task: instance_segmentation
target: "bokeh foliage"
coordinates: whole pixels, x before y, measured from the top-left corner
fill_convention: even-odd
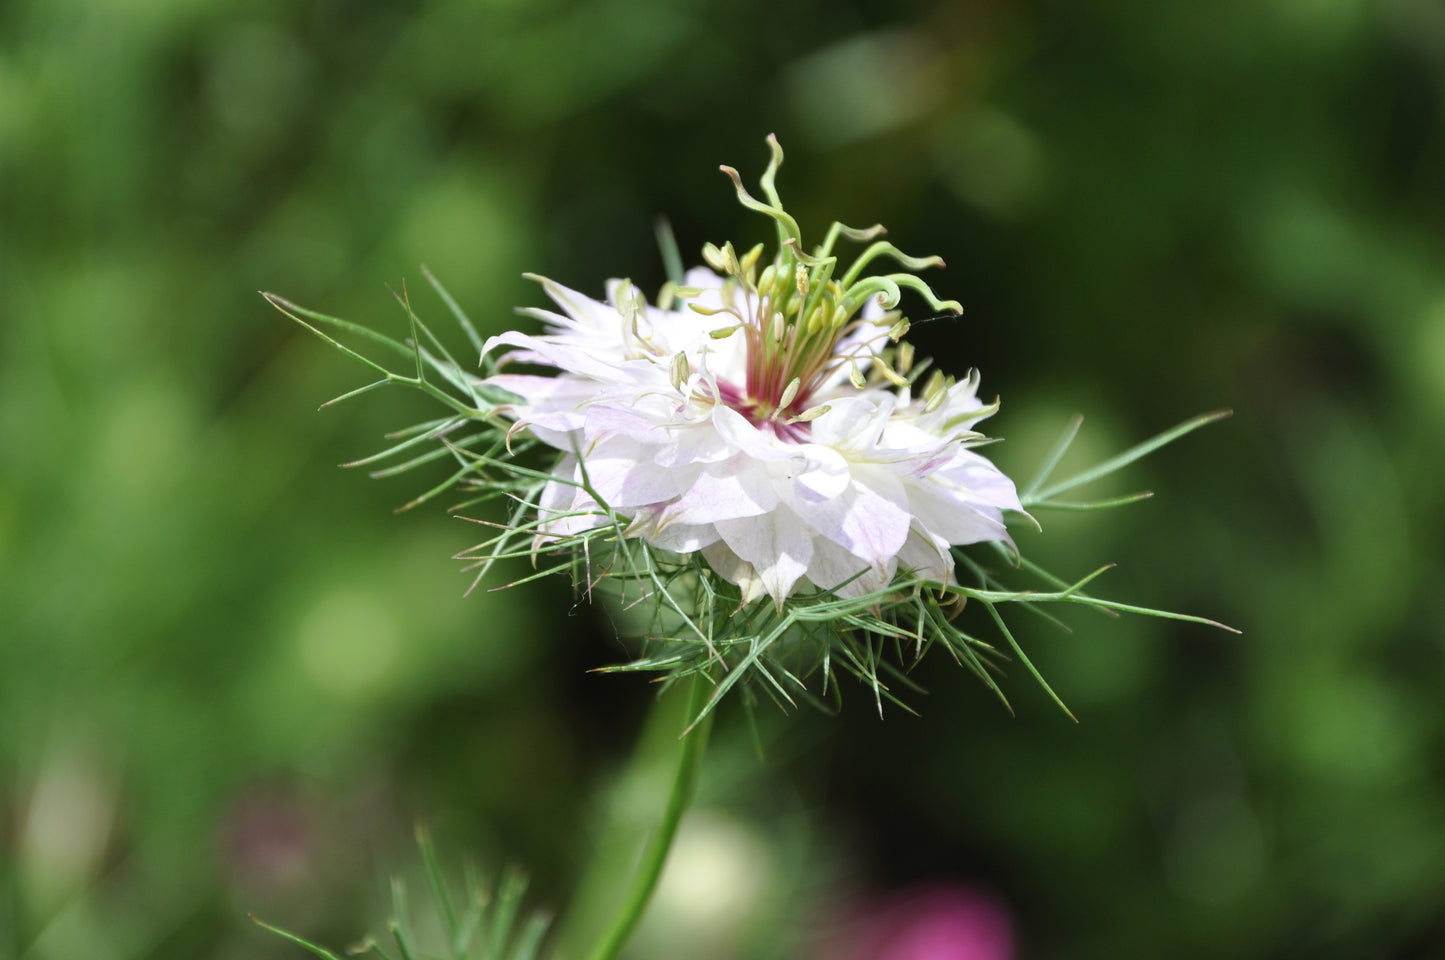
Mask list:
[[[923,665],[923,717],[874,717],[861,690],[840,717],[761,715],[768,763],[751,761],[744,726],[724,727],[703,801],[775,852],[739,954],[797,956],[830,877],[876,891],[930,875],[983,881],[1010,901],[1030,956],[1431,956],[1445,949],[1445,806],[1440,465],[1445,418],[1445,15],[1433,0],[1222,0],[1216,3],[910,2],[314,2],[13,0],[0,6],[0,958],[285,956],[244,920],[247,910],[342,943],[379,910],[382,871],[406,864],[412,815],[428,817],[447,848],[527,862],[539,895],[561,906],[581,870],[599,805],[648,695],[644,683],[582,672],[622,658],[604,612],[575,607],[563,583],[461,598],[466,581],[448,557],[478,538],[439,511],[391,515],[418,487],[330,469],[368,452],[418,410],[374,397],[316,415],[316,404],[359,384],[355,370],[266,306],[258,289],[401,333],[406,320],[384,288],[406,280],[427,316],[418,263],[438,274],[486,333],[513,324],[512,305],[539,302],[525,269],[595,293],[609,275],[661,283],[651,219],[667,213],[686,252],[709,241],[763,239],[715,165],[758,166],[770,131],[790,150],[781,188],[805,224],[884,222],[903,246],[944,255],[938,291],[965,303],[965,319],[914,328],[921,351],[1002,395],[1000,463],[1023,473],[1078,409],[1084,463],[1204,409],[1232,405],[1237,417],[1136,466],[1133,478],[1161,496],[1108,516],[1056,517],[1026,548],[1066,575],[1115,559],[1111,596],[1218,617],[1246,630],[1242,640],[1187,626],[1075,616],[1072,636],[1033,629],[1020,639],[1083,722],[1073,727],[1015,675],[1016,719],[948,664]]]

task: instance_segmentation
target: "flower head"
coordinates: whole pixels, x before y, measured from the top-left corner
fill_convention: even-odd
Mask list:
[[[916,361],[898,305],[904,288],[919,293],[933,311],[961,313],[958,303],[939,300],[915,272],[942,261],[908,256],[881,239],[882,227],[857,230],[835,223],[820,244],[809,249],[774,188],[782,151],[771,137],[772,160],[760,181],[765,202],[751,196],[728,166],[741,203],[774,221],[779,244],[768,258],[760,244],[740,255],[730,244],[704,247],[705,266],[672,278],[652,304],[628,281],[611,281],[601,302],[538,277],[560,311],[523,310],[546,324],[542,334],[507,332],[484,342],[464,312],[429,272],[425,276],[481,357],[482,377],[462,366],[414,310],[404,285],[398,297],[411,331],[406,342],[265,293],[270,303],[380,377],[335,400],[396,386],[423,393],[440,406],[443,415],[391,434],[389,447],[350,465],[378,465],[374,476],[389,476],[444,461],[454,470],[400,509],[422,504],[452,489],[467,492],[454,511],[510,502],[506,517],[470,516],[493,532],[459,555],[480,583],[497,564],[547,553],[554,562],[494,590],[565,572],[588,591],[605,584],[645,618],[625,628],[643,641],[635,659],[606,669],[656,671],[672,681],[701,676],[712,691],[694,719],[699,723],[735,688],[749,704],[760,690],[781,705],[841,698],[836,675],[853,674],[869,688],[878,710],[914,685],[898,660],[940,646],[1007,704],[997,678],[1012,657],[1062,706],[1007,625],[1002,608],[1023,607],[1061,626],[1049,607],[1073,604],[1219,626],[1201,617],[1121,603],[1084,591],[1107,567],[1070,582],[1019,556],[1003,523],[1007,512],[1105,509],[1142,500],[1149,492],[1088,502],[1063,498],[1229,412],[1197,416],[1065,480],[1050,480],[1080,426],[1075,418],[1023,493],[976,449],[988,440],[974,428],[998,408],[979,401],[977,372],[957,381]],[[405,370],[377,361],[333,336],[328,329],[404,357]],[[984,639],[961,606],[973,599],[1004,645]],[[1020,588],[993,564],[1003,559],[1042,588]],[[834,250],[843,241],[866,244],[845,269]],[[897,262],[900,272],[865,274],[881,258]]]
[[[542,494],[535,546],[625,518],[625,534],[678,554],[701,553],[715,573],[739,586],[744,603],[767,595],[777,605],[806,585],[849,598],[883,590],[902,571],[939,584],[954,583],[952,545],[1009,540],[1002,511],[1022,509],[1013,482],[973,448],[987,441],[974,427],[998,408],[979,399],[977,372],[958,382],[936,371],[919,385],[924,368],[903,338],[909,324],[896,310],[903,287],[918,291],[934,309],[961,312],[958,303],[940,301],[913,272],[864,276],[863,269],[882,256],[911,271],[942,264],[937,258],[911,258],[878,237],[884,229],[854,230],[835,223],[823,244],[806,253],[797,224],[783,209],[773,184],[782,151],[771,137],[772,160],[760,184],[769,202],[755,200],[726,166],[743,204],[774,219],[780,245],[766,262],[761,244],[739,256],[731,245],[705,247],[707,266],[694,269],[651,304],[629,281],[611,281],[603,302],[538,277],[560,311],[524,310],[547,324],[544,334],[504,333],[486,342],[484,356],[510,346],[500,365],[523,363],[556,371],[552,376],[501,372],[485,381],[520,398],[497,411],[564,455]],[[835,246],[842,239],[870,243],[840,276]]]

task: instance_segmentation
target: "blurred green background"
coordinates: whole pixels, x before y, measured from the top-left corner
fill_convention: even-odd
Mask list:
[[[1017,718],[944,658],[922,664],[921,717],[875,714],[855,689],[842,716],[760,714],[761,762],[738,715],[725,716],[675,874],[634,956],[811,957],[846,904],[871,904],[920,882],[973,884],[1005,904],[1028,958],[1445,956],[1445,666],[1441,656],[1445,387],[1445,10],[1438,0],[1219,0],[1215,2],[805,2],[429,0],[8,0],[0,5],[0,957],[30,960],[295,957],[301,953],[249,925],[248,910],[341,945],[378,920],[385,873],[412,869],[411,820],[430,821],[448,858],[529,864],[538,902],[562,906],[576,883],[649,696],[646,682],[585,673],[623,656],[604,611],[575,606],[563,582],[467,597],[453,555],[477,533],[439,510],[393,515],[426,478],[375,481],[337,469],[425,411],[398,393],[315,413],[318,403],[363,382],[361,371],[268,308],[257,289],[399,333],[405,322],[384,285],[408,281],[425,318],[444,319],[417,268],[426,262],[485,330],[502,330],[542,295],[519,275],[531,269],[596,294],[609,276],[661,283],[651,220],[668,214],[683,246],[766,238],[715,167],[761,173],[769,131],[789,150],[779,185],[806,228],[882,221],[903,248],[948,260],[936,288],[966,304],[962,322],[918,327],[918,346],[1002,396],[997,460],[1023,477],[1075,410],[1086,414],[1080,464],[1214,406],[1237,414],[1135,467],[1123,482],[1161,495],[1110,516],[1050,518],[1020,546],[1067,576],[1116,560],[1111,596],[1223,618],[1245,634],[1074,613],[1072,636],[1024,623],[1021,639],[1082,721],[1074,726],[1017,670],[1008,683]]]

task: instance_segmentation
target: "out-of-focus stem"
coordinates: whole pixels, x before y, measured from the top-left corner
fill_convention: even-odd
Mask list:
[[[669,795],[660,821],[648,841],[621,908],[589,956],[589,960],[614,960],[635,931],[655,890],[682,817],[691,802],[704,754],[712,716],[710,711],[677,745],[675,766]],[[684,682],[689,685],[688,702],[681,729],[686,729],[706,701],[709,684],[703,676],[695,675]]]

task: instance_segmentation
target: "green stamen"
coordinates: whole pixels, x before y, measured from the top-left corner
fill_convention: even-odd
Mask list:
[[[747,381],[741,406],[753,420],[774,420],[791,424],[808,422],[827,409],[810,403],[829,375],[846,366],[849,383],[862,390],[870,383],[860,363],[867,363],[874,381],[905,388],[914,363],[912,347],[900,340],[909,330],[908,320],[895,314],[887,331],[888,340],[897,344],[886,359],[871,342],[849,352],[840,346],[845,337],[867,325],[855,315],[873,298],[887,311],[897,306],[905,288],[919,292],[933,309],[961,313],[959,303],[941,300],[913,271],[944,265],[940,257],[912,257],[879,237],[886,232],[880,224],[859,230],[835,221],[830,227],[821,246],[806,254],[799,223],[784,209],[775,180],[784,155],[775,137],[768,137],[770,160],[759,182],[766,203],[748,192],[734,167],[721,168],[733,182],[740,204],[771,219],[778,230],[778,248],[771,261],[761,265],[763,246],[755,246],[739,259],[731,244],[703,246],[703,260],[745,295],[736,300],[724,289],[724,302],[741,304],[725,311],[737,315],[741,324],[712,333],[718,339],[742,329],[747,340]],[[834,247],[840,239],[869,244],[838,279]],[[863,271],[880,256],[893,260],[903,268],[901,272],[863,276]],[[940,388],[931,380],[926,402],[941,403]],[[704,314],[724,312],[692,306]],[[886,314],[878,325],[890,323]]]

